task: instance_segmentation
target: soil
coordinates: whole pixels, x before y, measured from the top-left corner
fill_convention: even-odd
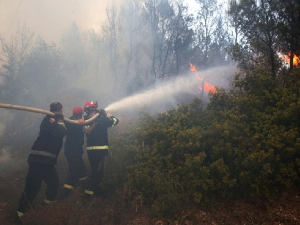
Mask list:
[[[272,203],[265,201],[252,199],[251,201],[240,200],[231,202],[218,203],[218,206],[206,208],[195,206],[188,206],[180,213],[176,219],[164,218],[153,218],[151,215],[151,209],[146,206],[134,207],[130,204],[126,205],[112,205],[101,198],[93,200],[86,205],[76,199],[81,198],[77,196],[64,202],[57,203],[50,207],[40,207],[29,212],[22,220],[22,224],[77,224],[81,225],[90,224],[121,225],[241,225],[295,225],[300,224],[300,196],[299,198],[300,190],[292,190],[285,193],[278,199]],[[15,224],[15,208],[0,200],[0,220],[1,224]],[[80,218],[77,223],[71,222],[75,217]],[[83,215],[78,217],[78,213]]]

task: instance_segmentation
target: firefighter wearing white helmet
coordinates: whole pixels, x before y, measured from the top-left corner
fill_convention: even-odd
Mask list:
[[[98,103],[91,101],[87,101],[84,106],[84,110],[87,114],[83,117],[86,120],[98,113],[100,114],[95,120],[83,127],[85,131],[86,137],[86,145],[87,153],[90,165],[91,173],[85,189],[85,194],[88,196],[92,196],[97,188],[101,183],[104,173],[104,161],[108,154],[108,128],[112,127],[118,124],[119,120],[115,117],[107,112],[103,109],[98,109]]]

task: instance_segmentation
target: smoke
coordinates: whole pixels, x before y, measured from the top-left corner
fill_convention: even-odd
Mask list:
[[[227,89],[230,88],[231,83],[234,77],[234,74],[238,72],[236,65],[231,65],[227,66],[222,66],[211,68],[203,71],[199,70],[201,71],[198,70],[199,75],[204,78],[204,80],[210,83],[215,86],[220,87]]]
[[[197,91],[197,87],[201,85],[196,77],[193,74],[189,73],[171,80],[168,80],[157,84],[152,88],[131,96],[124,98],[109,105],[105,109],[106,111],[111,112],[117,115],[118,114],[130,116],[135,116],[142,111],[146,110],[150,115],[154,115],[165,111],[172,108],[176,108],[178,104],[182,103],[186,103],[190,101],[196,97],[203,97],[207,96],[207,92],[205,96],[201,96],[199,91]],[[218,67],[206,70],[207,71],[198,71],[199,75],[204,78],[205,81],[209,82],[213,85],[218,87],[227,89],[229,86],[235,70],[235,66],[224,66],[222,67]]]
[[[110,0],[89,0],[85,1],[79,0],[63,0],[65,1],[57,0],[46,1],[36,0],[19,0],[9,1],[1,0],[0,5],[1,10],[0,17],[0,34],[4,34],[7,38],[16,31],[19,22],[24,23],[36,34],[48,42],[57,42],[65,30],[71,26],[71,24],[75,22],[80,27],[85,30],[88,29],[92,29],[99,30],[102,22],[106,19],[106,7],[113,2]],[[123,0],[118,0],[118,4],[122,4]]]
[[[38,79],[33,79],[40,73],[46,78],[51,77],[56,71],[46,72],[50,68],[54,68],[56,64],[50,67],[44,66],[37,59],[37,64],[33,64],[29,73],[32,77],[21,76],[19,81],[15,85],[10,87],[15,90],[14,95],[14,100],[8,99],[10,104],[16,104],[48,110],[51,102],[60,101],[64,107],[64,115],[67,117],[71,116],[73,106],[83,106],[85,101],[98,101],[100,108],[107,106],[106,110],[112,113],[119,118],[123,115],[127,117],[134,116],[145,110],[152,115],[163,112],[169,109],[177,107],[177,104],[190,102],[196,97],[207,97],[207,95],[201,96],[197,88],[200,84],[192,72],[188,72],[179,77],[161,82],[157,82],[154,86],[135,95],[127,97],[116,99],[116,90],[109,76],[108,64],[104,57],[96,58],[95,52],[91,51],[96,48],[89,48],[89,42],[85,42],[88,54],[86,57],[87,61],[92,64],[96,59],[100,62],[98,71],[91,66],[85,71],[83,75],[75,70],[68,71],[69,67],[63,71],[68,78],[68,82],[65,86],[59,85],[64,82],[59,81],[55,89],[51,89],[49,82],[56,79],[43,79],[42,76],[37,76]],[[58,42],[66,30],[75,22],[81,30],[92,29],[97,32],[100,31],[101,23],[107,19],[106,8],[113,2],[110,0],[88,0],[84,1],[80,0],[66,0],[62,1],[58,0],[47,1],[35,0],[20,0],[8,1],[0,0],[0,35],[4,34],[8,38],[17,31],[19,22],[25,23],[28,29],[47,42]],[[11,110],[1,110],[0,131],[6,128],[6,126],[24,130],[24,136],[26,136],[26,141],[30,146],[36,138],[37,132],[28,132],[27,128],[33,129],[34,128],[38,129],[39,124],[43,116],[32,113],[26,113],[21,112],[17,115]],[[234,67],[219,67],[204,71],[198,70],[199,75],[207,82],[215,86],[227,88],[230,82],[229,77],[233,75]],[[34,83],[36,90],[29,85],[28,92],[29,99],[22,96],[18,97],[18,85],[26,84],[29,83]],[[143,55],[137,55],[139,63],[146,61]],[[81,69],[86,65],[84,64],[73,64]],[[7,161],[8,152],[5,152],[4,156]],[[120,4],[125,0],[119,0],[115,3]],[[40,66],[43,70],[38,70]],[[36,69],[38,73],[33,73]],[[123,71],[118,71],[121,75]],[[77,55],[71,55],[75,58]],[[120,66],[120,70],[124,69]],[[74,46],[75,50],[77,45]]]
[[[9,152],[9,149],[5,148],[3,150],[2,148],[0,160],[0,164],[3,165],[5,163],[6,163],[11,160],[11,156]]]

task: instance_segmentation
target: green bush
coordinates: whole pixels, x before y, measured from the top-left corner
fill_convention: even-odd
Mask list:
[[[268,74],[261,71],[253,71],[246,76],[237,75],[233,88],[228,91],[219,89],[217,94],[211,94],[211,101],[205,110],[201,100],[197,99],[186,105],[179,105],[177,109],[173,109],[154,117],[145,114],[143,118],[135,121],[127,131],[119,135],[114,141],[109,167],[113,172],[106,184],[117,189],[126,201],[136,202],[137,196],[141,204],[147,204],[152,206],[154,214],[159,217],[176,215],[182,205],[191,202],[204,205],[211,204],[219,200],[239,198],[252,196],[266,198],[271,200],[285,189],[293,187],[299,183],[300,145],[300,137],[299,133],[300,121],[299,81],[286,79],[285,85],[280,84]]]

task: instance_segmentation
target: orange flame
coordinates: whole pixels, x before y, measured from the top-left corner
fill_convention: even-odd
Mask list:
[[[197,72],[196,69],[196,68],[191,62],[190,65],[190,70],[193,72]]]
[[[202,81],[203,79],[198,73],[195,66],[191,63],[190,64],[190,70],[195,73],[196,76],[199,81]]]
[[[195,73],[195,75],[199,81],[204,82],[204,91],[209,92],[211,92],[215,94],[217,92],[216,87],[207,82],[203,81],[203,79],[198,73],[196,69],[195,64],[194,66],[191,62],[190,64],[190,70]],[[197,89],[202,90],[202,87],[200,86],[197,87],[199,88]]]
[[[300,64],[300,60],[299,56],[298,56],[295,54],[294,53],[293,60],[293,66],[298,66]],[[289,64],[291,56],[291,53],[287,54],[289,55],[284,55],[285,59],[285,61],[288,65]]]
[[[209,91],[215,94],[217,91],[215,87],[215,86],[212,85],[206,82],[204,82],[204,91],[210,92]]]

